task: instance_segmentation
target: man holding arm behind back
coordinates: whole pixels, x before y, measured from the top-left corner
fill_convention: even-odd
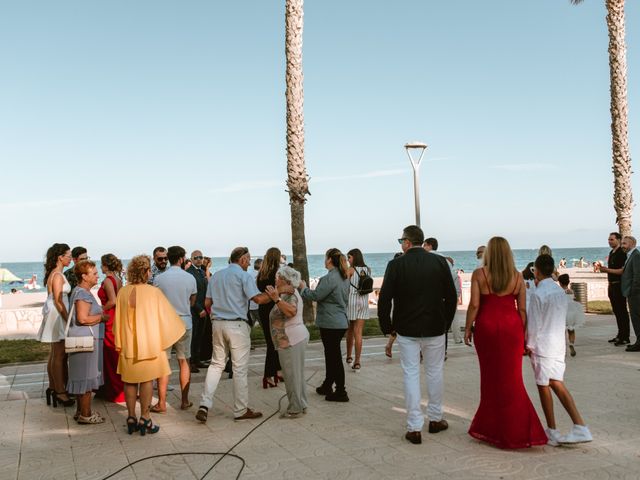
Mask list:
[[[396,331],[401,357],[401,365],[404,377],[404,387],[407,416],[407,431],[405,438],[413,444],[421,444],[421,433],[424,423],[424,417],[421,409],[420,372],[420,353],[423,353],[429,400],[427,411],[429,422],[428,433],[436,433],[448,429],[448,423],[443,418],[442,404],[443,388],[443,371],[445,352],[445,333],[450,327],[456,311],[457,295],[449,267],[445,258],[438,255],[431,255],[422,248],[424,234],[420,227],[413,225],[405,228],[399,241],[404,254],[388,263],[379,297],[378,313],[381,330],[385,335]],[[390,314],[393,303],[393,322]]]

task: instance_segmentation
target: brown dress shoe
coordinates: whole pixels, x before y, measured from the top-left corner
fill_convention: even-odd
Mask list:
[[[237,421],[240,420],[254,419],[262,417],[263,414],[260,412],[254,411],[248,408],[247,407],[247,411],[242,416],[233,418]]]
[[[421,432],[417,431],[413,432],[407,432],[405,435],[405,439],[406,439],[413,444],[420,444],[422,443],[421,436]]]
[[[428,429],[429,433],[437,433],[444,430],[448,429],[448,423],[445,419],[438,421],[430,421],[429,423],[429,427]]]

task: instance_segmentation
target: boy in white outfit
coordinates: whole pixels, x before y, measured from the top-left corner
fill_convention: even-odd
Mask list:
[[[535,274],[537,285],[530,295],[530,302],[527,309],[527,336],[526,343],[534,372],[541,402],[548,428],[546,430],[550,445],[556,446],[562,443],[582,443],[592,441],[592,436],[579,413],[570,393],[563,382],[566,349],[565,340],[565,333],[567,306],[566,293],[551,279],[554,269],[554,259],[549,255],[540,255],[535,262]],[[556,427],[551,390],[555,393],[574,423],[572,430],[567,435],[561,436]]]

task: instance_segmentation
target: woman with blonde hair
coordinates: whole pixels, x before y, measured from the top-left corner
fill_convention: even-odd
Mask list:
[[[282,378],[278,372],[282,370],[280,364],[279,357],[274,346],[270,328],[270,314],[275,304],[272,300],[269,303],[258,305],[258,310],[261,328],[262,328],[267,348],[265,360],[262,388],[275,387]],[[278,248],[272,247],[267,250],[265,254],[257,276],[256,283],[260,292],[266,292],[267,286],[275,286],[276,282],[276,275],[280,266],[281,256],[281,252]]]
[[[494,237],[489,240],[484,255],[484,265],[473,272],[471,282],[471,298],[467,314],[465,333],[465,344],[470,345],[473,337],[480,365],[481,401],[469,430],[470,436],[505,449],[515,449],[547,444],[547,438],[541,423],[525,389],[522,377],[522,361],[525,348],[524,333],[526,329],[526,290],[522,276],[516,269],[511,249],[507,240],[501,237]]]
[[[348,327],[347,311],[349,283],[347,258],[336,248],[331,248],[326,252],[325,263],[328,273],[320,278],[315,290],[309,289],[303,280],[300,284],[300,294],[303,299],[317,302],[316,324],[319,328],[324,351],[326,375],[323,384],[316,389],[317,394],[324,395],[327,401],[342,402],[349,402],[345,386],[345,375],[341,352],[341,341]],[[332,389],[335,383],[335,391]]]
[[[114,332],[115,348],[119,353],[118,370],[124,383],[125,399],[128,411],[127,426],[129,435],[138,430],[141,435],[157,433],[159,426],[153,424],[150,415],[153,379],[170,375],[171,371],[165,350],[178,341],[185,334],[185,325],[160,289],[147,284],[151,277],[151,260],[149,256],[140,255],[134,257],[127,266],[127,285],[118,292],[116,302],[116,313],[114,321]],[[139,393],[141,414],[139,420],[136,417],[136,401]]]

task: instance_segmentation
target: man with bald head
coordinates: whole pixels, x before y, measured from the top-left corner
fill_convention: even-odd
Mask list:
[[[640,330],[640,253],[636,250],[637,242],[633,236],[625,236],[622,240],[622,248],[627,254],[627,260],[622,275],[621,283],[622,293],[627,300],[629,307],[631,321],[636,337],[636,343],[626,346],[626,351],[633,352],[640,352],[640,342],[639,338]]]
[[[205,298],[208,282],[203,266],[204,256],[200,250],[194,250],[191,254],[191,266],[186,270],[196,279],[197,290],[196,299],[194,304],[191,308],[192,321],[193,325],[192,328],[191,351],[190,367],[192,373],[198,373],[200,368],[204,368],[205,366],[200,354],[202,342],[202,338],[205,328],[205,322],[210,321],[207,317],[205,306]]]

